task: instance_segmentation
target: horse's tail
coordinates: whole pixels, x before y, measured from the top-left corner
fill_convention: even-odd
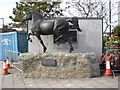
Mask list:
[[[74,17],[70,18],[66,21],[72,23],[74,25],[71,26],[70,24],[70,29],[77,29],[78,31],[82,31],[79,27],[78,18],[77,17]]]

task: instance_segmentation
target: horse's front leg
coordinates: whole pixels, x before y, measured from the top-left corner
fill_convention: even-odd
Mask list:
[[[36,33],[36,36],[39,40],[43,47],[44,51],[42,52],[46,52],[47,49],[43,42],[43,41],[38,33],[37,35]]]
[[[32,35],[32,33],[28,33],[28,38],[27,39],[31,42],[32,42],[32,38],[31,40],[30,35]]]

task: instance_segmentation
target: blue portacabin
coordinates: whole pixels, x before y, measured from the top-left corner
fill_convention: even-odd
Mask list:
[[[6,59],[6,58],[8,55],[8,51],[19,52],[21,53],[28,52],[28,46],[27,33],[23,32],[10,32],[8,33],[0,33],[0,58],[1,62],[2,60]],[[12,52],[11,57],[18,57],[18,53],[13,53]],[[13,59],[15,61],[18,59],[15,59],[17,58]]]

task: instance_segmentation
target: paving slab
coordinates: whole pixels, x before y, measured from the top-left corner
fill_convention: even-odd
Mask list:
[[[2,88],[7,88],[5,87],[12,88],[13,88],[14,84],[13,78],[12,74],[8,74],[10,75],[4,75],[3,78],[2,84]]]
[[[2,70],[2,62],[0,62],[0,90],[1,90],[2,86],[3,79]]]

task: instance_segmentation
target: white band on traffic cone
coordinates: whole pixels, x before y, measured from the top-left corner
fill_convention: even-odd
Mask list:
[[[3,61],[3,69],[6,69],[6,63],[7,62]]]
[[[106,69],[110,69],[110,61],[106,61]]]
[[[10,61],[9,57],[7,57],[6,62],[8,64],[10,64]]]
[[[6,67],[9,68],[10,68],[10,64],[9,57],[7,57],[6,62]]]

